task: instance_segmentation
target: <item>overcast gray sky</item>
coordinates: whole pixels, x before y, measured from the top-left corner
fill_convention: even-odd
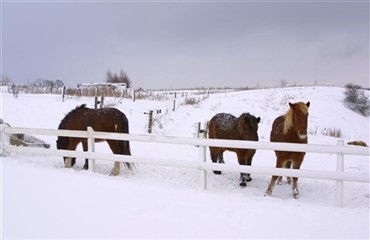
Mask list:
[[[131,79],[134,88],[169,88],[223,86],[235,87],[278,86],[282,78],[290,84],[307,85],[336,85],[341,86],[351,82],[369,88],[369,2],[330,2],[271,1],[267,2],[83,2],[1,2],[2,30],[2,72],[18,83],[32,81],[38,78],[54,80],[59,79],[69,86],[79,83],[94,82],[104,82],[106,71],[119,72],[122,68]]]

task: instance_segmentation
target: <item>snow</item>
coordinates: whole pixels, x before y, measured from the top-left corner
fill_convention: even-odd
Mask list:
[[[61,157],[32,156],[17,154],[11,154],[1,160],[2,219],[1,238],[99,238],[251,238],[316,238],[369,239],[369,184],[344,182],[344,208],[335,208],[335,181],[330,181],[299,178],[300,199],[293,199],[289,184],[276,185],[271,197],[263,197],[271,176],[252,174],[253,181],[245,188],[239,188],[239,173],[223,172],[221,176],[208,172],[209,190],[200,189],[200,173],[196,170],[155,166],[147,164],[137,164],[135,171],[122,170],[120,176],[114,177],[108,175],[114,163],[97,160],[97,173],[82,170],[84,160],[80,158],[72,169],[65,169]],[[106,98],[105,103],[123,111],[129,119],[131,133],[147,133],[148,111],[154,109],[154,121],[153,134],[169,136],[193,136],[195,122],[207,123],[216,113],[225,112],[237,116],[246,111],[261,119],[258,132],[260,141],[268,141],[273,119],[287,111],[289,102],[310,101],[308,143],[334,145],[341,139],[345,141],[361,140],[369,143],[369,117],[364,117],[346,108],[342,102],[344,89],[337,87],[296,87],[291,88],[250,90],[212,94],[195,105],[185,105],[182,97],[177,94],[176,111],[172,112],[173,98],[154,100],[137,100]],[[60,95],[19,95],[16,100],[11,94],[2,93],[1,100],[2,111],[1,117],[12,126],[55,129],[67,112],[84,103],[93,108],[93,98],[70,97],[63,102]],[[166,144],[131,142],[131,151],[133,156],[163,156],[167,158],[197,161],[199,153],[197,147]],[[301,168],[307,170],[336,171],[336,155],[307,153]],[[345,172],[369,175],[369,157],[357,156],[345,156]],[[275,167],[275,154],[271,151],[257,150],[252,165]],[[341,129],[342,135],[340,139],[324,135],[326,129]],[[237,164],[236,155],[231,152],[224,152],[225,164]],[[56,137],[46,136],[36,136],[55,148]],[[110,152],[106,143],[98,143],[96,151]],[[205,95],[189,92],[192,97],[203,99]],[[207,148],[207,162],[211,158]]]

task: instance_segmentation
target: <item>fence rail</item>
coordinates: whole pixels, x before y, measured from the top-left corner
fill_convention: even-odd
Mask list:
[[[282,143],[228,140],[208,139],[184,137],[170,137],[154,135],[127,134],[100,132],[95,132],[91,128],[87,131],[56,130],[52,129],[41,129],[21,128],[2,126],[1,128],[2,134],[26,134],[73,137],[87,138],[89,143],[89,152],[84,152],[63,150],[19,147],[5,145],[4,150],[8,152],[57,156],[84,158],[90,159],[89,170],[95,171],[95,165],[93,159],[149,164],[176,167],[190,168],[200,170],[200,181],[203,188],[207,189],[207,171],[214,170],[237,172],[242,172],[271,175],[275,175],[318,179],[333,180],[337,181],[336,192],[336,206],[343,206],[343,181],[370,183],[369,175],[361,174],[347,173],[343,173],[344,155],[349,155],[370,156],[370,152],[369,148],[350,146],[344,146],[343,141],[338,141],[338,145],[324,145],[304,144]],[[206,162],[206,147],[211,146],[220,147],[252,149],[267,150],[275,150],[337,154],[337,171],[324,171],[302,170],[249,166],[229,165]],[[93,139],[100,139],[137,141],[142,142],[177,144],[199,146],[199,161],[177,160],[163,158],[126,156],[107,153],[96,153]]]

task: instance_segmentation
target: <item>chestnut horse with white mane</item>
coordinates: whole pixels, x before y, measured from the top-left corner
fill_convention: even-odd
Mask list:
[[[270,142],[281,142],[296,143],[307,144],[308,141],[307,137],[308,109],[310,105],[310,102],[305,103],[301,102],[296,103],[289,103],[290,108],[285,115],[282,115],[276,118],[273,123],[272,128],[270,135]],[[275,151],[277,159],[276,166],[278,168],[288,168],[299,169],[303,161],[306,152],[297,152],[279,151]],[[272,176],[271,181],[266,192],[266,195],[271,195],[276,181],[279,177],[279,183],[281,183],[282,177],[276,176]],[[298,178],[293,176],[292,189],[293,198],[297,198],[299,194],[298,187]],[[291,178],[287,176],[288,183],[291,184]]]

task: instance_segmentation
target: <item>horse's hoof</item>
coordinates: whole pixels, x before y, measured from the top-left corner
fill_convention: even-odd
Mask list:
[[[245,182],[241,182],[240,185],[240,187],[244,187],[242,188],[247,187],[247,183]]]
[[[271,197],[272,193],[272,189],[268,189],[268,191],[267,189],[264,195],[266,198],[266,196]]]
[[[271,197],[273,195],[270,193],[265,192],[264,197]]]
[[[291,177],[287,177],[287,182],[290,186],[292,181]]]
[[[88,170],[88,166],[83,166],[82,170],[83,169],[84,170]]]
[[[299,197],[299,193],[298,189],[293,189],[292,194],[295,199],[298,199]]]
[[[214,174],[219,175],[221,175],[222,172],[220,171],[214,171],[213,170]]]
[[[281,176],[277,179],[277,184],[280,185],[282,185],[283,180]]]
[[[119,172],[117,171],[112,171],[110,174],[110,176],[118,176],[119,174]]]

